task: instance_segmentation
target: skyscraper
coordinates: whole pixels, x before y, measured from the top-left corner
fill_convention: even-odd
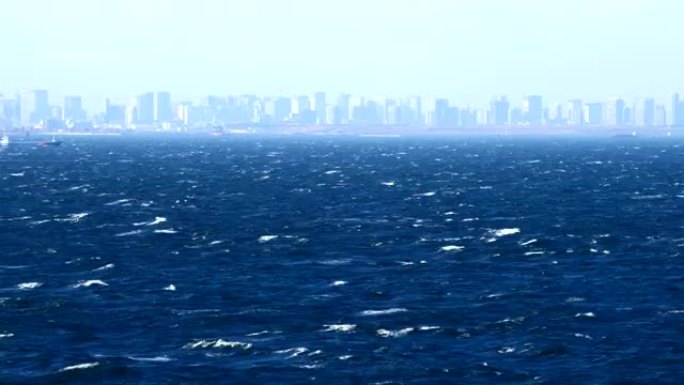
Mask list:
[[[589,103],[585,106],[587,107],[586,120],[589,125],[599,125],[603,124],[603,103]]]
[[[541,125],[543,122],[543,101],[542,96],[538,95],[532,95],[525,98],[523,105],[523,110],[524,118],[527,123],[531,125]]]
[[[637,100],[634,104],[633,113],[633,121],[634,125],[639,127],[646,126],[654,126],[655,110],[655,101],[651,97],[646,99],[641,99]]]
[[[501,96],[493,99],[490,104],[490,109],[489,122],[490,124],[499,126],[509,124],[509,118],[510,104],[508,100],[505,96]]]
[[[23,91],[20,95],[20,123],[23,125],[32,125],[47,119],[50,117],[50,108],[48,100],[48,92],[45,90],[33,90],[29,91]]]
[[[583,111],[584,110],[582,100],[578,99],[574,99],[569,102],[568,121],[568,125],[582,126],[585,122],[585,117]]]
[[[327,119],[326,118],[326,94],[323,92],[317,92],[314,96],[314,107],[316,114],[317,124],[326,124]]]
[[[670,125],[675,126],[684,126],[684,101],[681,100],[679,94],[675,93],[672,97],[672,103],[670,115]]]
[[[78,120],[85,120],[85,112],[82,107],[82,100],[80,96],[65,96],[63,103],[63,114],[62,119],[65,120],[77,121]]]
[[[619,126],[625,123],[624,119],[625,115],[625,103],[623,99],[617,98],[610,98],[606,104],[605,113],[604,123],[608,125],[615,126]]]
[[[169,92],[157,92],[154,96],[154,121],[160,123],[167,123],[173,121],[173,115],[171,103],[171,96]]]
[[[136,111],[137,113],[136,122],[140,124],[150,124],[154,122],[155,108],[154,98],[154,94],[150,92],[142,95],[138,96],[137,101],[137,106]]]

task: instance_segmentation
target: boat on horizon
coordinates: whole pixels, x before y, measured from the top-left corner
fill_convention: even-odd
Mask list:
[[[50,141],[39,141],[37,144],[37,146],[41,147],[54,146],[60,146],[62,143],[62,141],[60,141],[56,140],[54,135]]]

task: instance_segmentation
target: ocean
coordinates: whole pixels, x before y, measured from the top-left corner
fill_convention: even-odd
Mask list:
[[[455,137],[427,138],[273,137],[247,136],[217,138],[161,136],[153,137],[69,137],[61,147],[10,146],[0,149],[0,384],[10,384],[679,384],[684,374],[684,138],[585,138]]]

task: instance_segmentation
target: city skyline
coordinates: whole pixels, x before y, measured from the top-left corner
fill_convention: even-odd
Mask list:
[[[581,94],[584,99],[601,100],[617,95],[627,97],[664,96],[684,83],[684,58],[677,52],[675,43],[684,39],[677,15],[684,13],[684,4],[674,0],[591,1],[489,0],[478,1],[438,0],[427,2],[415,0],[331,0],[322,2],[313,0],[229,2],[213,0],[181,0],[115,1],[69,0],[54,2],[27,0],[8,2],[0,16],[0,32],[6,37],[0,69],[0,88],[7,90],[48,88],[54,93],[83,95],[86,106],[109,95],[115,100],[150,90],[171,89],[183,98],[198,99],[205,93],[218,94],[228,89],[237,94],[253,93],[261,95],[302,94],[324,89],[328,92],[398,97],[409,94],[444,96],[472,106],[488,103],[490,95],[502,93],[510,95],[543,94],[550,100],[567,100]]]
[[[370,97],[348,94],[333,95],[320,91],[313,94],[270,97],[255,95],[208,95],[200,103],[176,99],[170,91],[147,92],[128,99],[127,103],[118,103],[108,98],[104,100],[103,111],[90,111],[84,106],[82,97],[74,95],[64,97],[60,103],[51,102],[49,90],[22,90],[13,97],[0,97],[0,128],[24,127],[83,130],[100,129],[158,129],[176,131],[185,131],[215,125],[275,126],[282,125],[310,125],[325,126],[348,125],[364,126],[371,125],[429,127],[524,126],[632,126],[637,127],[684,126],[684,98],[674,92],[667,103],[662,103],[651,97],[631,99],[616,97],[601,101],[573,99],[560,103],[547,101],[543,95],[527,95],[517,101],[506,96],[492,96],[488,105],[475,107],[461,104],[448,98],[425,98],[415,95],[398,98]]]

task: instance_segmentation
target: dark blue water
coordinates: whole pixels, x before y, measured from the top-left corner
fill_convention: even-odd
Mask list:
[[[521,384],[678,383],[684,374],[684,146],[682,139],[360,139],[264,138],[217,139],[159,138],[76,138],[57,148],[12,147],[0,149],[0,384],[122,384],[358,384],[517,383]]]

